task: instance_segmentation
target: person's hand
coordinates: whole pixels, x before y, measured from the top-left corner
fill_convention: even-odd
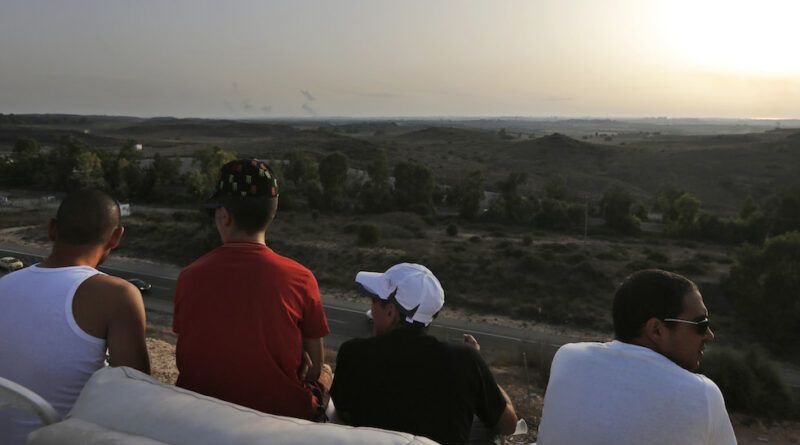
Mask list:
[[[472,335],[468,334],[464,334],[463,337],[463,342],[473,347],[478,351],[480,351],[480,346],[477,341]]]
[[[308,374],[309,370],[313,364],[310,356],[307,351],[303,351],[301,358],[301,363],[297,373],[300,381],[305,381]]]

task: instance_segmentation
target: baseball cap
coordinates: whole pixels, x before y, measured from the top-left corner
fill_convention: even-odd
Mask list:
[[[231,197],[262,197],[273,198],[278,196],[278,190],[277,177],[267,164],[256,158],[250,159],[239,159],[227,163],[220,168],[218,181],[209,201],[215,201],[224,196]]]
[[[367,291],[386,301],[395,300],[406,312],[406,322],[421,322],[426,326],[430,324],[435,316],[444,305],[444,293],[441,284],[431,271],[422,265],[409,263],[402,263],[393,266],[383,273],[361,271],[356,276],[355,281]]]

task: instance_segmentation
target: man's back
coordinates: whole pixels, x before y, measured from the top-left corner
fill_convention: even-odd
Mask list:
[[[331,394],[337,409],[347,413],[349,424],[357,426],[371,426],[407,432],[428,437],[441,443],[464,443],[468,436],[473,417],[476,413],[486,425],[496,425],[506,405],[490,371],[475,349],[467,346],[443,344],[433,337],[410,329],[399,329],[368,339],[354,339],[343,344],[338,353],[336,373]]]
[[[735,442],[722,396],[716,385],[704,376],[686,371],[661,354],[644,347],[615,341],[610,343],[587,343],[569,344],[562,347],[554,358],[537,442],[541,445],[572,443],[615,444],[731,444]]]
[[[271,413],[309,419],[315,415],[316,407],[312,394],[299,379],[297,373],[301,360],[303,338],[320,338],[328,333],[316,282],[308,270],[295,262],[278,255],[261,243],[225,243],[182,271],[177,283],[173,329],[179,334],[176,355],[179,372],[178,386]]]
[[[73,298],[79,285],[99,272],[90,267],[83,266],[56,268],[44,268],[33,266],[11,274],[0,279],[0,375],[32,390],[43,397],[56,408],[63,417],[71,407],[88,378],[105,363],[106,340],[92,336],[78,326],[72,312]],[[19,415],[17,427],[9,423],[5,413],[0,413],[0,432],[7,434],[14,430],[20,435],[34,428],[39,424],[35,417]],[[21,439],[17,437],[1,443],[13,443]]]

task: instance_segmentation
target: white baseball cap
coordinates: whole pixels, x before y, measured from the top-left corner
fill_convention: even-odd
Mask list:
[[[441,284],[431,271],[424,266],[418,264],[402,263],[393,266],[383,273],[361,271],[357,274],[355,281],[359,284],[368,292],[386,301],[395,300],[407,313],[406,322],[419,322],[426,326],[430,324],[435,316],[444,305],[444,293]]]

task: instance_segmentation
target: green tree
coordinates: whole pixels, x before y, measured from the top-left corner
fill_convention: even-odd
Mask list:
[[[433,196],[435,188],[435,177],[433,171],[425,164],[411,160],[398,163],[394,168],[395,186],[394,192],[395,200],[400,209],[413,211],[420,214],[434,213]]]
[[[389,175],[389,170],[387,152],[383,149],[378,149],[376,152],[375,158],[371,161],[367,168],[367,172],[372,182],[379,186],[384,186],[388,187]]]
[[[547,197],[541,200],[540,208],[534,219],[535,222],[538,227],[555,230],[564,230],[568,229],[573,225],[568,211],[569,207],[567,202]]]
[[[691,235],[696,233],[697,229],[697,216],[701,206],[701,202],[696,198],[688,193],[684,193],[673,202],[673,207],[678,217],[670,225],[675,233],[686,235]]]
[[[676,220],[678,217],[677,211],[674,206],[675,200],[685,193],[684,191],[677,189],[670,185],[666,185],[660,189],[656,196],[654,208],[662,214],[662,220],[666,225]]]
[[[301,188],[307,183],[317,181],[319,177],[318,167],[313,158],[299,151],[293,151],[288,156],[288,164],[285,169],[285,179],[292,182],[296,187]]]
[[[114,156],[106,150],[105,156],[101,157],[103,164],[107,186],[113,193],[121,199],[130,199],[138,196],[144,177],[144,172],[141,165],[143,157],[143,153],[135,148],[137,142],[134,140],[130,140],[120,148]]]
[[[552,178],[544,185],[544,194],[546,198],[562,201],[570,201],[572,198],[571,194],[567,186],[566,181],[562,175],[558,175]]]
[[[371,161],[367,167],[367,172],[369,176],[369,180],[361,187],[358,193],[360,206],[363,211],[379,213],[389,210],[392,206],[392,201],[391,188],[389,182],[389,171],[387,153],[382,149],[377,149],[375,158]]]
[[[800,232],[793,231],[770,239],[762,248],[747,244],[737,250],[737,262],[731,267],[729,275],[723,284],[726,291],[732,298],[736,310],[742,321],[741,325],[748,328],[762,340],[762,344],[781,355],[797,357],[800,350],[800,338],[796,334],[797,327],[800,326],[800,301],[797,297],[800,293]]]
[[[16,140],[12,151],[11,158],[12,163],[8,176],[10,185],[15,186],[35,185],[44,179],[41,173],[42,159],[41,149],[39,144],[36,140],[29,138],[23,137]]]
[[[71,135],[65,135],[60,138],[58,146],[48,153],[44,167],[44,175],[47,179],[45,185],[56,189],[65,190],[71,190],[72,185],[71,180],[73,173],[77,166],[79,155],[84,152],[89,151],[89,147],[82,141]]]
[[[758,210],[758,206],[754,199],[752,195],[748,195],[745,200],[740,211],[740,219],[746,220],[752,216]]]
[[[790,231],[800,231],[800,185],[796,185],[782,189],[767,201],[764,207],[764,212],[767,217],[769,226],[769,234],[774,236],[780,234]]]
[[[502,202],[504,210],[504,215],[507,220],[515,222],[527,222],[531,220],[536,206],[519,193],[519,187],[527,181],[527,174],[519,172],[511,172],[505,180],[498,182],[498,186],[502,197]]]
[[[329,154],[322,158],[319,164],[319,171],[320,181],[323,187],[324,207],[331,210],[338,211],[343,210],[346,205],[345,197],[347,173],[349,167],[347,157],[342,153],[337,151]]]
[[[482,170],[473,170],[460,180],[453,191],[454,197],[458,207],[460,216],[467,219],[473,219],[478,216],[480,209],[480,202],[484,199],[485,191],[486,178]]]
[[[179,178],[181,163],[179,157],[171,158],[163,156],[159,153],[155,153],[152,164],[144,171],[144,177],[139,194],[141,198],[151,201],[163,201],[170,197],[168,187],[176,184]]]
[[[214,190],[219,179],[219,170],[221,166],[236,159],[236,154],[231,152],[227,152],[218,147],[215,147],[211,150],[205,149],[201,149],[194,152],[192,165],[194,169],[187,175],[186,182],[190,193],[196,197],[201,198],[208,197]],[[168,179],[161,176],[162,180]]]
[[[76,158],[74,167],[69,178],[68,185],[68,190],[76,190],[84,188],[95,188],[104,189],[106,185],[103,174],[102,162],[98,155],[88,150],[84,150],[79,153]]]
[[[607,226],[623,233],[634,233],[639,231],[640,225],[640,220],[631,214],[631,208],[635,198],[625,189],[618,185],[605,193],[600,203],[600,210]]]

